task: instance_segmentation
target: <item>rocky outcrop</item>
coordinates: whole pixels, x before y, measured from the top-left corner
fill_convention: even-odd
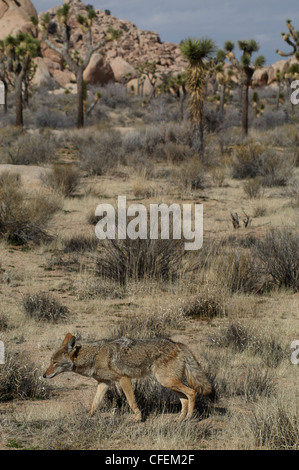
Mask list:
[[[162,43],[157,33],[153,31],[144,31],[136,27],[132,22],[119,19],[103,11],[97,10],[97,17],[94,21],[92,29],[93,44],[102,40],[114,30],[121,37],[117,40],[107,41],[105,45],[94,54],[89,65],[84,74],[84,79],[89,83],[103,85],[112,81],[122,82],[125,75],[130,74],[132,79],[136,78],[136,67],[146,61],[157,63],[157,72],[181,72],[185,67],[185,63],[180,53],[178,45],[166,42]],[[77,15],[86,13],[86,5],[79,0],[67,0],[71,7],[69,14],[70,36],[70,44],[82,57],[86,52],[86,44],[80,26],[77,21]],[[50,72],[54,77],[59,75],[54,70],[63,70],[63,65],[60,56],[42,42],[41,46],[42,56],[47,62]],[[52,18],[53,26],[55,26],[57,6],[47,11]],[[55,41],[55,35],[50,36],[51,41]],[[41,18],[44,13],[39,14]]]
[[[34,76],[33,80],[33,84],[37,86],[47,86],[53,83],[53,79],[45,62],[42,57],[36,57],[34,60],[35,65],[37,66],[35,75]]]
[[[252,86],[255,87],[264,86],[268,84],[269,79],[269,75],[272,74],[271,66],[267,67],[264,67],[256,69],[252,77]]]
[[[159,35],[153,31],[145,31],[140,29],[131,22],[116,18],[104,11],[97,10],[97,16],[94,20],[92,31],[93,43],[97,43],[113,33],[119,39],[108,41],[93,55],[89,65],[85,71],[84,78],[90,84],[102,86],[112,81],[126,83],[129,90],[136,92],[140,85],[137,79],[137,67],[145,62],[156,62],[157,74],[168,73],[176,74],[185,70],[186,64],[182,56],[178,45],[168,42],[161,42]],[[19,31],[30,32],[41,40],[40,57],[36,60],[37,68],[37,74],[34,80],[35,85],[50,83],[55,83],[60,87],[72,88],[71,85],[75,83],[75,78],[72,72],[64,68],[63,60],[58,53],[47,47],[29,18],[37,15],[35,8],[30,0],[0,0],[0,40],[10,34],[15,34]],[[70,30],[70,45],[73,50],[77,50],[82,57],[86,54],[87,48],[84,35],[77,20],[79,14],[86,15],[87,7],[81,0],[63,0],[70,4],[69,20]],[[275,84],[278,69],[282,74],[286,72],[292,63],[298,63],[295,58],[286,60],[280,60],[269,66],[256,70],[252,79],[252,87]],[[56,13],[58,6],[47,11],[52,19],[51,29],[55,31]],[[142,85],[143,94],[151,93],[152,88],[147,78]],[[50,35],[50,39],[60,46],[55,34]],[[238,81],[233,76],[232,80]],[[41,13],[40,18],[45,14]]]
[[[279,60],[272,64],[270,68],[269,73],[267,85],[269,85],[276,81],[276,76],[278,71],[280,71],[281,76],[282,75],[287,72],[287,71],[290,66],[290,60]]]
[[[33,5],[30,0],[0,0],[0,40],[4,39],[8,34],[16,35],[20,31],[32,34],[35,36],[37,35],[37,31],[30,20],[30,16],[36,16],[37,18],[37,13]]]

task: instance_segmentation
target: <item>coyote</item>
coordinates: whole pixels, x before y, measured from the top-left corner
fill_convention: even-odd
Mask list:
[[[91,344],[79,345],[74,335],[67,333],[60,348],[53,354],[50,365],[44,374],[43,378],[51,378],[61,373],[71,371],[93,378],[99,383],[97,389],[89,415],[93,415],[103,400],[106,392],[112,382],[115,382],[117,387],[122,389],[135,416],[136,420],[140,421],[142,417],[134,396],[131,380],[148,376],[152,373],[162,385],[176,393],[180,399],[182,408],[179,416],[180,420],[191,418],[194,410],[196,391],[213,399],[214,390],[200,365],[191,352],[184,344],[163,338],[145,339],[132,339],[125,337],[117,339],[104,339]],[[181,380],[185,377],[189,386],[184,385]]]

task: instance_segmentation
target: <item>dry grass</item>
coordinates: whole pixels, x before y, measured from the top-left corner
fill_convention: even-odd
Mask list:
[[[1,449],[202,449],[298,449],[298,391],[295,366],[290,363],[290,346],[298,330],[298,216],[297,191],[298,167],[293,161],[296,124],[276,129],[250,131],[251,142],[247,145],[238,129],[230,127],[208,138],[206,160],[194,159],[189,123],[153,123],[147,110],[140,107],[130,114],[113,110],[109,124],[124,122],[128,126],[110,135],[106,122],[78,131],[60,131],[55,157],[63,168],[79,168],[80,187],[57,198],[43,189],[36,200],[28,179],[2,174],[0,181],[1,200],[8,208],[0,221],[2,233],[0,245],[0,289],[1,293],[0,338],[9,350],[9,359],[0,380],[0,405]],[[146,337],[167,336],[187,344],[202,363],[217,391],[217,400],[213,405],[198,397],[195,417],[189,422],[177,423],[175,414],[179,404],[176,398],[151,379],[133,382],[137,399],[146,416],[146,422],[135,424],[125,399],[112,388],[101,410],[90,420],[87,416],[96,388],[96,381],[73,374],[64,374],[53,378],[45,390],[41,377],[53,353],[68,331],[75,333],[84,342],[119,336]],[[200,202],[204,204],[204,246],[199,252],[184,253],[180,243],[154,243],[109,241],[100,244],[94,235],[95,209],[99,203],[106,202],[115,206],[118,195],[126,195],[128,203],[189,203]],[[24,221],[24,216],[43,232],[26,232],[26,240],[39,242],[16,246],[14,221]],[[234,231],[229,212],[238,212],[242,226]],[[3,133],[2,146],[9,139],[11,149],[15,133]],[[241,221],[244,212],[250,215],[252,222],[246,229]],[[137,113],[147,119],[148,125],[137,124]],[[51,240],[40,235],[47,232],[51,221]],[[27,316],[21,303],[27,298]],[[43,162],[52,170],[52,161]],[[286,166],[281,161],[288,153]]]

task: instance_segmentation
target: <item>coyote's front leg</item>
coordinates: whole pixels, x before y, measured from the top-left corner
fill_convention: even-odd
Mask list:
[[[90,417],[94,415],[95,412],[98,408],[102,402],[106,393],[106,392],[109,387],[109,385],[108,384],[104,382],[100,382],[97,387],[96,395],[95,396],[89,413]]]

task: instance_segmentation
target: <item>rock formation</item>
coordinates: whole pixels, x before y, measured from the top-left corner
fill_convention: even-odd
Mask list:
[[[20,31],[36,35],[37,33],[36,29],[30,20],[30,16],[37,16],[36,10],[30,0],[0,0],[0,40],[4,39],[9,34],[15,35]]]
[[[93,56],[88,67],[85,71],[84,78],[88,83],[102,86],[112,81],[117,82],[129,82],[128,86],[137,90],[137,78],[136,67],[147,61],[157,63],[157,73],[177,73],[185,70],[186,64],[181,55],[179,45],[168,42],[161,42],[159,35],[153,31],[145,31],[138,28],[131,22],[116,18],[105,11],[97,10],[97,17],[94,21],[92,30],[93,42],[96,43],[112,32],[119,36],[118,40],[109,41],[99,50]],[[64,69],[62,58],[54,51],[45,45],[40,34],[30,21],[30,16],[38,16],[35,8],[30,0],[0,0],[0,40],[10,34],[15,34],[19,31],[29,32],[41,40],[41,56],[36,59],[37,71],[34,83],[38,85],[56,82],[60,87],[71,87],[75,80],[73,74],[68,70]],[[64,0],[71,5],[69,16],[70,34],[70,43],[74,50],[85,55],[86,47],[84,36],[77,20],[79,14],[86,15],[87,7],[81,0]],[[283,74],[296,59],[280,60],[269,66],[256,70],[253,76],[252,85],[257,86],[270,85],[276,81],[276,73],[279,68]],[[58,7],[54,7],[47,11],[52,19],[51,29],[55,31],[56,25],[55,13]],[[144,83],[144,93],[150,92],[151,85]],[[49,36],[55,42],[55,33]],[[39,14],[39,19],[46,13]],[[60,0],[59,5],[64,1]]]
[[[104,11],[97,10],[97,17],[94,21],[92,33],[94,43],[99,41],[112,31],[116,32],[121,36],[119,40],[110,41],[94,55],[84,77],[89,83],[103,85],[111,81],[121,82],[124,76],[131,74],[132,79],[136,77],[136,67],[146,61],[152,62],[156,60],[158,72],[178,72],[184,69],[185,63],[181,56],[178,45],[166,42],[162,43],[157,33],[152,31],[143,31],[129,21],[118,19]],[[83,35],[77,20],[79,14],[86,14],[86,5],[79,0],[67,0],[71,7],[69,12],[70,42],[72,47],[84,55],[86,47]],[[62,70],[61,58],[52,50],[48,48],[42,43],[41,50],[50,72],[61,86],[65,86],[65,81],[55,70]],[[55,15],[57,6],[47,11],[52,18],[52,25],[55,30]],[[51,40],[55,40],[55,35],[50,35]],[[40,18],[45,14],[41,13]]]

